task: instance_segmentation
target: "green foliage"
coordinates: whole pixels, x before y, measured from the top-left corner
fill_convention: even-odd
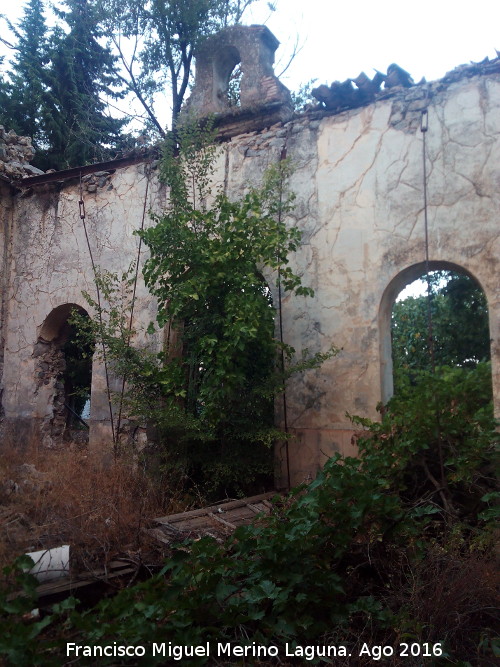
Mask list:
[[[312,90],[317,80],[315,77],[307,82],[300,85],[299,90],[291,92],[293,107],[296,112],[300,112],[304,110],[307,106],[307,105],[315,103],[315,99],[312,94]]]
[[[138,143],[166,139],[165,123],[155,105],[164,107],[165,91],[170,99],[172,130],[193,79],[193,60],[196,50],[206,37],[240,21],[244,13],[255,0],[149,0],[139,3],[134,0],[64,0],[49,6],[59,19],[53,28],[47,29],[44,16],[45,0],[28,0],[22,21],[16,26],[3,17],[13,37],[15,55],[5,77],[0,80],[0,121],[6,128],[32,137],[36,153],[34,164],[43,169],[51,168],[60,169],[108,159],[118,151],[132,149],[136,140],[122,131],[130,118],[138,119],[143,125]],[[131,114],[114,107],[116,100],[127,96]],[[144,114],[138,117],[137,109],[142,107]]]
[[[179,157],[171,144],[166,146],[162,174],[170,190],[170,205],[165,214],[155,218],[156,224],[141,235],[151,252],[144,268],[146,284],[157,300],[159,326],[175,321],[182,326],[182,355],[169,363],[170,396],[176,400],[182,396],[183,410],[198,423],[199,434],[188,449],[188,458],[196,460],[200,439],[208,456],[203,465],[208,473],[217,477],[221,474],[221,461],[229,473],[239,459],[250,472],[249,452],[262,467],[263,446],[269,447],[276,432],[273,426],[273,395],[279,387],[276,365],[280,345],[274,338],[274,310],[271,292],[263,273],[277,272],[283,290],[303,294],[311,294],[288,265],[288,256],[299,247],[300,230],[287,227],[282,219],[292,202],[284,194],[289,165],[284,162],[268,172],[261,190],[252,189],[238,201],[232,201],[222,192],[212,194],[208,188],[216,150],[210,140],[210,126],[202,131],[196,125],[186,124],[179,129],[178,141]],[[219,462],[217,472],[209,464],[212,457]]]
[[[54,622],[62,623],[67,615],[74,607],[74,598],[69,598],[59,605],[54,605],[51,613],[47,613],[41,616],[37,606],[37,596],[36,589],[39,581],[28,571],[33,567],[34,563],[30,556],[25,555],[17,558],[11,566],[3,568],[4,579],[0,583],[0,625],[2,629],[0,636],[0,653],[10,664],[25,667],[32,665],[58,665],[57,659],[50,658],[56,642],[44,639],[42,651],[39,642],[40,638]]]
[[[247,638],[264,645],[317,639],[339,624],[344,624],[357,615],[385,622],[390,615],[370,596],[356,596],[353,600],[347,595],[348,583],[344,580],[342,560],[358,534],[370,527],[375,516],[381,525],[371,531],[373,542],[394,516],[395,503],[377,481],[362,474],[360,461],[351,458],[342,461],[337,457],[330,461],[305,494],[300,491],[276,506],[276,515],[255,525],[239,528],[224,546],[220,546],[212,538],[204,538],[190,545],[180,545],[159,575],[133,590],[127,591],[100,606],[98,613],[103,622],[96,625],[88,615],[77,619],[79,626],[97,645],[112,637],[126,639],[131,643],[157,642],[161,633],[175,644],[200,644],[207,641],[226,641],[244,644]],[[355,492],[358,500],[355,506],[352,501]]]
[[[355,418],[364,429],[359,438],[359,458],[332,457],[311,485],[294,490],[287,498],[275,498],[273,513],[252,525],[238,528],[223,545],[210,538],[178,544],[159,574],[104,601],[89,612],[73,613],[67,630],[78,644],[95,645],[111,644],[145,645],[167,641],[175,645],[201,645],[208,641],[278,646],[284,656],[284,644],[346,645],[356,655],[361,643],[399,647],[400,641],[438,643],[443,660],[432,664],[457,664],[465,658],[478,665],[493,657],[496,645],[493,576],[488,557],[492,542],[493,519],[484,512],[497,498],[490,469],[499,437],[485,396],[472,391],[484,385],[481,366],[473,370],[452,369],[439,378],[427,377],[419,386],[420,393],[394,399],[383,413],[382,423]],[[437,475],[437,438],[443,450],[445,485],[437,489],[427,471]],[[149,655],[144,664],[164,664],[164,657]],[[446,503],[440,492],[446,487]],[[359,665],[373,664],[368,658]]]
[[[116,87],[119,81],[116,71],[115,61],[108,49],[100,44],[101,36],[95,4],[92,0],[68,0],[64,3],[69,11],[53,8],[63,25],[58,24],[49,33],[44,18],[44,5],[42,0],[30,0],[17,27],[8,24],[17,40],[16,51],[7,80],[2,83],[0,95],[5,101],[0,120],[6,128],[32,137],[36,152],[34,164],[42,169],[53,168],[60,169],[106,159],[122,140],[121,131],[126,121],[111,117],[106,101],[121,96]]]
[[[427,296],[409,297],[394,304],[392,317],[393,363],[396,392],[405,378],[419,370],[430,370],[428,308],[430,303],[435,362],[436,366],[463,366],[474,367],[478,362],[490,360],[490,339],[486,298],[480,286],[469,276],[445,271],[436,271],[431,274],[431,297],[429,302]]]
[[[473,369],[454,367],[443,367],[435,374],[423,371],[416,376],[412,385],[408,382],[382,411],[382,419],[380,423],[354,417],[355,423],[370,429],[370,438],[358,441],[364,458],[374,475],[381,474],[376,465],[391,469],[391,484],[396,486],[407,503],[415,503],[422,498],[444,514],[445,519],[454,522],[459,521],[473,528],[481,508],[485,510],[483,497],[495,490],[496,482],[494,463],[498,454],[499,438],[494,418],[491,397],[491,368],[489,363],[483,362]]]
[[[90,399],[92,371],[92,359],[95,347],[93,339],[89,336],[82,340],[82,338],[74,328],[70,326],[67,339],[63,347],[64,357],[66,362],[66,366],[63,377],[65,388],[65,399],[74,413],[81,416],[86,403]],[[79,423],[74,418],[72,414],[68,418],[68,422],[78,427]],[[89,318],[86,314],[80,314],[81,319]]]
[[[165,131],[154,110],[154,98],[156,93],[170,90],[172,115],[171,128],[174,128],[192,77],[193,58],[197,48],[206,37],[217,32],[225,27],[239,22],[246,9],[256,0],[151,0],[141,3],[131,0],[98,0],[101,24],[110,44],[119,56],[123,65],[123,81],[143,107],[149,120],[161,136],[165,138]]]
[[[17,26],[8,24],[17,40],[17,48],[12,63],[8,79],[2,80],[1,89],[0,122],[7,130],[12,129],[18,134],[30,136],[36,152],[44,149],[47,139],[42,120],[48,111],[48,96],[46,82],[46,69],[48,62],[48,33],[44,17],[44,6],[42,0],[29,0],[24,7],[24,13]],[[43,161],[34,161],[43,166]]]
[[[290,166],[286,161],[268,170],[261,189],[251,189],[240,200],[232,201],[221,191],[213,192],[210,180],[217,151],[210,123],[204,128],[185,123],[165,147],[161,174],[170,189],[168,207],[163,215],[152,216],[155,224],[140,234],[151,254],[142,271],[148,288],[158,304],[157,326],[167,329],[167,341],[162,352],[134,348],[129,344],[134,334],[129,327],[133,270],[120,276],[99,272],[96,280],[102,296],[101,305],[86,295],[91,307],[99,316],[86,332],[96,340],[98,352],[102,343],[116,374],[124,376],[130,389],[126,397],[126,413],[150,424],[153,440],[161,445],[162,463],[215,497],[245,493],[272,484],[272,442],[283,435],[274,425],[274,398],[292,372],[302,372],[315,367],[334,354],[334,350],[294,360],[295,351],[274,338],[275,308],[266,275],[279,283],[281,291],[304,295],[313,295],[289,265],[289,257],[300,245],[300,230],[287,226],[283,220],[294,200],[285,193]],[[80,321],[81,330],[90,324]],[[149,333],[155,334],[155,327],[151,324]]]
[[[119,143],[122,128],[126,121],[111,117],[104,98],[111,99],[118,96],[113,87],[117,82],[114,60],[109,50],[99,43],[102,34],[98,28],[98,16],[95,5],[91,0],[64,0],[69,11],[58,10],[59,17],[65,21],[69,31],[57,27],[52,34],[50,55],[51,63],[49,83],[51,104],[50,117],[45,119],[50,145],[49,156],[60,168],[85,164],[94,161],[101,161],[109,157],[110,150]]]

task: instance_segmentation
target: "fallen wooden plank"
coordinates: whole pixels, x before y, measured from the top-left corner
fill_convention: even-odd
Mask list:
[[[232,532],[240,526],[251,524],[260,514],[269,515],[273,506],[268,500],[278,495],[278,492],[270,492],[237,500],[229,501],[194,510],[162,517],[153,520],[159,527],[146,530],[149,534],[164,544],[169,545],[186,537],[200,537],[207,534],[220,542],[228,536],[228,530]]]
[[[206,515],[211,512],[213,513],[221,511],[226,512],[231,509],[241,507],[247,504],[267,500],[277,495],[277,492],[273,491],[242,499],[231,501],[223,502],[203,508],[166,516],[154,519],[155,522],[172,524],[178,521],[183,521],[191,517],[196,517]]]
[[[245,506],[224,512],[208,512],[196,517],[191,517],[184,520],[177,520],[174,525],[179,531],[195,531],[202,530],[207,524],[209,516],[217,516],[223,518],[232,523],[242,524],[243,523],[249,523],[255,518],[256,513],[246,506]],[[159,525],[172,527],[170,523],[164,522]]]
[[[236,525],[224,519],[220,516],[214,513],[209,513],[209,517],[219,523],[233,530],[237,529],[236,528]]]
[[[106,583],[116,577],[136,573],[137,567],[127,567],[111,572],[104,576],[98,576],[92,575],[83,577],[71,578],[62,578],[56,581],[48,582],[37,587],[36,590],[38,597],[45,597],[49,595],[57,594],[65,592],[71,593],[73,591],[86,586],[92,585],[98,582]]]
[[[269,513],[269,509],[273,506],[271,505],[267,506],[262,503],[254,504],[256,503],[248,503],[246,506],[252,511],[256,514],[266,513],[267,514]]]
[[[144,531],[150,535],[164,544],[169,545],[175,540],[176,536],[172,534],[166,535],[162,530],[167,526],[160,528],[156,528],[148,529],[144,528]]]

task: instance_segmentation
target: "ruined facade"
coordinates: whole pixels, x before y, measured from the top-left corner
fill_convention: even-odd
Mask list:
[[[346,412],[376,418],[376,403],[389,398],[392,391],[390,316],[393,301],[403,287],[425,271],[422,111],[427,111],[426,154],[430,267],[463,270],[477,280],[486,294],[489,310],[495,412],[500,416],[500,292],[499,288],[500,134],[500,61],[459,68],[440,81],[412,86],[397,85],[377,90],[355,108],[319,108],[293,116],[287,92],[272,75],[273,38],[265,29],[254,27],[239,33],[225,33],[219,49],[203,62],[199,55],[197,82],[189,107],[200,116],[208,109],[217,112],[222,141],[215,178],[234,199],[260,180],[266,167],[288,155],[295,167],[290,186],[297,200],[289,221],[302,229],[304,243],[291,262],[316,295],[312,298],[288,296],[283,303],[284,340],[299,350],[326,351],[333,344],[343,351],[320,369],[292,379],[287,391],[288,426],[295,436],[288,449],[292,485],[314,475],[327,456],[336,451],[352,453],[351,428]],[[81,292],[93,290],[92,267],[79,208],[80,188],[78,169],[51,175],[0,180],[0,238],[1,308],[0,356],[3,441],[26,441],[42,434],[47,445],[57,440],[59,427],[61,342],[71,304],[89,310]],[[154,160],[135,158],[84,169],[82,183],[88,237],[96,265],[122,272],[137,256],[138,238],[132,234],[141,224],[144,209],[160,211],[169,194],[157,179]],[[110,446],[108,408],[102,369],[94,361],[90,421],[90,446]],[[241,108],[227,109],[224,100],[229,74],[239,59],[242,63]],[[155,303],[140,283],[136,322],[145,325],[154,317]],[[279,448],[277,485],[287,484],[285,453]]]

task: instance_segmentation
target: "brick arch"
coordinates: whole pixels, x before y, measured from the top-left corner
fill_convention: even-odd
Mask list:
[[[213,60],[213,91],[214,101],[220,104],[222,109],[228,107],[228,92],[231,75],[235,67],[241,63],[241,56],[238,48],[231,44],[226,44],[218,49],[215,54]]]
[[[419,278],[425,276],[427,267],[425,262],[419,262],[404,269],[394,276],[384,291],[380,304],[379,311],[380,353],[381,385],[381,392],[382,402],[386,403],[393,394],[393,373],[391,327],[392,308],[399,293],[408,285]],[[474,280],[486,295],[485,291],[477,277],[464,267],[451,262],[443,261],[429,261],[429,271],[450,271],[468,276]]]

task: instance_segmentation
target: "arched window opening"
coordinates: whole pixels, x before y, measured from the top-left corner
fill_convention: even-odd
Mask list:
[[[69,441],[84,443],[88,441],[88,428],[87,421],[90,415],[90,406],[92,371],[92,360],[94,346],[87,336],[80,334],[72,322],[72,316],[75,311],[84,322],[89,317],[85,310],[75,304],[65,304],[54,309],[46,319],[40,330],[40,334],[34,349],[36,389],[37,393],[43,397],[47,404],[43,407],[42,442],[47,446],[57,446]]]
[[[487,299],[478,281],[460,266],[447,262],[431,261],[429,266],[430,272],[431,296],[428,302],[426,268],[424,262],[409,267],[397,275],[386,288],[381,302],[379,320],[380,325],[382,402],[386,403],[404,382],[413,382],[419,372],[432,370],[432,359],[429,346],[429,323],[428,310],[430,305],[432,330],[434,365],[438,368],[448,367],[472,369],[490,361],[490,337]]]
[[[412,276],[404,286],[400,285],[391,309],[391,351],[394,394],[400,392],[405,386],[415,384],[422,373],[447,368],[475,369],[482,363],[490,361],[490,341],[487,300],[481,286],[470,274],[456,268],[442,268],[437,267],[429,273],[429,282],[424,271],[417,277]]]
[[[62,349],[65,358],[66,366],[63,378],[64,383],[65,401],[67,412],[66,427],[71,430],[82,428],[90,416],[91,383],[92,375],[92,358],[94,347],[88,340],[81,340],[73,326],[69,325],[67,338]]]
[[[171,458],[193,484],[205,489],[216,498],[222,496],[251,495],[268,489],[273,483],[273,468],[274,462],[271,436],[265,435],[274,433],[274,385],[276,378],[275,312],[271,291],[264,277],[258,272],[242,287],[239,278],[233,281],[227,274],[221,274],[200,299],[193,299],[180,326],[175,327],[181,334],[182,354],[175,359],[177,365],[172,367],[175,373],[175,407],[169,420],[159,426],[158,436],[168,445]]]
[[[228,107],[233,107],[240,106],[240,87],[242,75],[241,62],[241,58],[238,49],[233,46],[226,46],[219,50],[214,60],[214,101],[221,110]]]

